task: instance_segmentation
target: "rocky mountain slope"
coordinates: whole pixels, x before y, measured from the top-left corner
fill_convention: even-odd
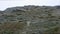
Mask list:
[[[22,7],[17,7],[7,8],[6,10],[2,11],[0,11],[0,33],[2,34],[56,34],[60,32],[60,26],[59,28],[60,24],[60,6],[26,6]],[[56,32],[57,33],[55,33],[55,32]]]

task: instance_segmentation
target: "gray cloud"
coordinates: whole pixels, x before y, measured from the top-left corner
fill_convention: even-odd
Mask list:
[[[60,5],[59,2],[60,4],[60,0],[0,0],[0,10],[3,10],[9,7],[19,6],[30,5],[48,5],[52,6],[56,5]]]
[[[24,1],[22,0],[0,0],[1,1]]]

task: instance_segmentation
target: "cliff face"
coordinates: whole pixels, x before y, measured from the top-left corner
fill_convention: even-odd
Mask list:
[[[0,26],[1,32],[0,33],[6,32],[7,33],[5,30],[9,30],[8,32],[12,34],[18,34],[16,33],[22,34],[24,33],[22,32],[26,32],[24,34],[33,34],[34,33],[38,34],[46,32],[51,33],[53,29],[54,32],[53,33],[57,31],[55,31],[55,27],[56,28],[60,28],[60,27],[59,27],[60,23],[59,24],[60,20],[60,7],[59,9],[60,6],[54,6],[56,7],[52,6],[25,6],[23,7],[17,7],[7,8],[6,10],[2,11],[0,11]],[[9,32],[9,31],[13,31],[13,33]],[[56,29],[59,33],[59,31],[60,29],[58,30]],[[30,22],[30,23],[29,24],[29,22]],[[29,25],[29,26],[28,27],[28,25]],[[18,32],[16,32],[16,31],[17,31]],[[41,32],[40,33],[40,31],[41,31]],[[19,32],[20,32],[21,33],[19,33]]]

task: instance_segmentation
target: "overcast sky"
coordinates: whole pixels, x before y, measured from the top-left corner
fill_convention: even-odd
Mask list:
[[[57,5],[60,5],[59,2],[60,4],[60,0],[0,0],[0,10],[4,10],[9,7],[21,6],[28,5],[42,5],[40,6],[44,5],[51,6]]]

